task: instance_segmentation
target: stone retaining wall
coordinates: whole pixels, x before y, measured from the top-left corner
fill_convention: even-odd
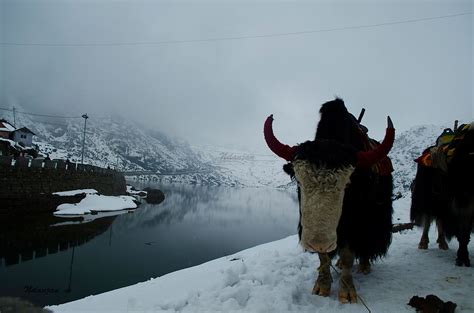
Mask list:
[[[85,165],[67,162],[63,160],[59,160],[53,161],[49,160],[20,158],[12,159],[12,157],[0,156],[0,203],[10,203],[24,200],[29,203],[36,198],[43,198],[54,192],[79,189],[95,189],[100,193],[106,195],[117,195],[126,193],[126,183],[123,174],[111,169],[106,169],[89,165]]]

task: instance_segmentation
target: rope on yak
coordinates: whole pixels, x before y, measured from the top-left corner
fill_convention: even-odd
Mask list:
[[[348,288],[350,288],[349,284],[346,282],[344,278],[339,271],[335,268],[333,264],[331,263],[330,265],[333,270],[340,276],[341,276],[340,279],[344,285]],[[358,293],[357,296],[357,297],[365,308],[366,308],[369,313],[371,313],[372,312],[363,299]]]

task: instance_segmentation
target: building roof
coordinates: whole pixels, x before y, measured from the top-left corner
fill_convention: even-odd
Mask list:
[[[17,150],[21,150],[24,148],[20,146],[16,143],[16,142],[12,140],[6,139],[0,137],[0,144],[9,146],[14,149]]]
[[[10,123],[3,119],[1,119],[0,122],[0,131],[5,132],[11,132],[15,131],[15,127],[10,124]]]
[[[16,131],[27,132],[31,133],[33,135],[37,135],[31,131],[31,130],[26,127],[23,127],[21,128],[13,130],[16,132]]]

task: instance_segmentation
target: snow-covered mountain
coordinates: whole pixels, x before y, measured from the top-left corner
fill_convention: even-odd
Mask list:
[[[87,121],[84,157],[84,163],[98,166],[115,168],[129,174],[148,174],[158,173],[166,175],[161,177],[171,182],[182,182],[186,183],[238,185],[239,183],[228,177],[224,176],[209,163],[199,157],[185,141],[168,136],[158,131],[145,128],[137,123],[121,117],[115,116],[104,118],[91,117]],[[84,125],[84,119],[58,119],[42,121],[37,117],[22,114],[18,114],[16,120],[16,126],[21,127],[25,126],[32,130],[36,135],[34,143],[39,147],[41,156],[48,156],[52,159],[68,159],[73,162],[81,162]]]
[[[183,142],[176,141],[158,132],[153,132],[143,128],[139,125],[127,120],[115,117],[97,119],[91,118],[87,120],[87,126],[84,159],[86,163],[102,166],[116,167],[124,171],[141,171],[168,172],[180,170],[197,170],[202,168],[203,164],[192,152],[189,147]],[[52,125],[43,123],[23,123],[37,134],[39,147],[43,153],[49,153],[51,158],[68,158],[75,161],[79,161],[82,153],[82,146],[84,122],[80,120],[65,120],[63,124]]]
[[[396,136],[396,139],[393,147],[389,155],[392,161],[394,169],[393,178],[394,176],[394,194],[399,192],[403,194],[409,191],[410,185],[416,174],[416,162],[413,161],[419,157],[426,148],[435,144],[437,138],[448,125],[444,126],[434,125],[424,125],[420,126],[416,126]]]
[[[269,187],[279,187],[283,188],[292,184],[289,176],[283,172],[282,168],[285,163],[285,161],[277,157],[270,152],[267,154],[257,154],[222,148],[206,146],[192,146],[192,148],[202,160],[209,164],[213,164],[219,172],[229,177],[232,177],[244,186],[260,187],[264,186]]]
[[[166,182],[238,186],[267,187],[277,187],[286,188],[294,185],[282,169],[285,162],[272,154],[269,150],[268,154],[256,154],[209,146],[190,146],[186,141],[173,138],[160,132],[147,129],[138,124],[127,119],[115,116],[104,118],[88,118],[87,126],[84,163],[105,167],[116,168],[129,174],[142,174],[141,178],[155,179]],[[36,133],[36,143],[43,155],[49,155],[51,159],[59,158],[79,162],[81,158],[84,123],[83,118],[56,120],[52,123],[41,122],[26,115],[18,115],[16,126],[26,126]],[[397,134],[394,146],[390,154],[393,161],[395,192],[407,193],[416,171],[416,163],[412,161],[420,155],[423,150],[434,143],[437,137],[447,125],[422,125]]]

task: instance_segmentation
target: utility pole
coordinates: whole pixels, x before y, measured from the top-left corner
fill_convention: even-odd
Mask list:
[[[87,114],[83,114],[82,117],[83,119],[84,117],[84,129],[83,136],[82,153],[81,164],[84,164],[83,159],[84,161],[84,155],[85,143],[86,127],[88,116]]]
[[[16,113],[15,115],[16,111],[16,109],[17,108],[13,107],[13,121],[14,119],[13,124],[13,125],[16,129]]]

